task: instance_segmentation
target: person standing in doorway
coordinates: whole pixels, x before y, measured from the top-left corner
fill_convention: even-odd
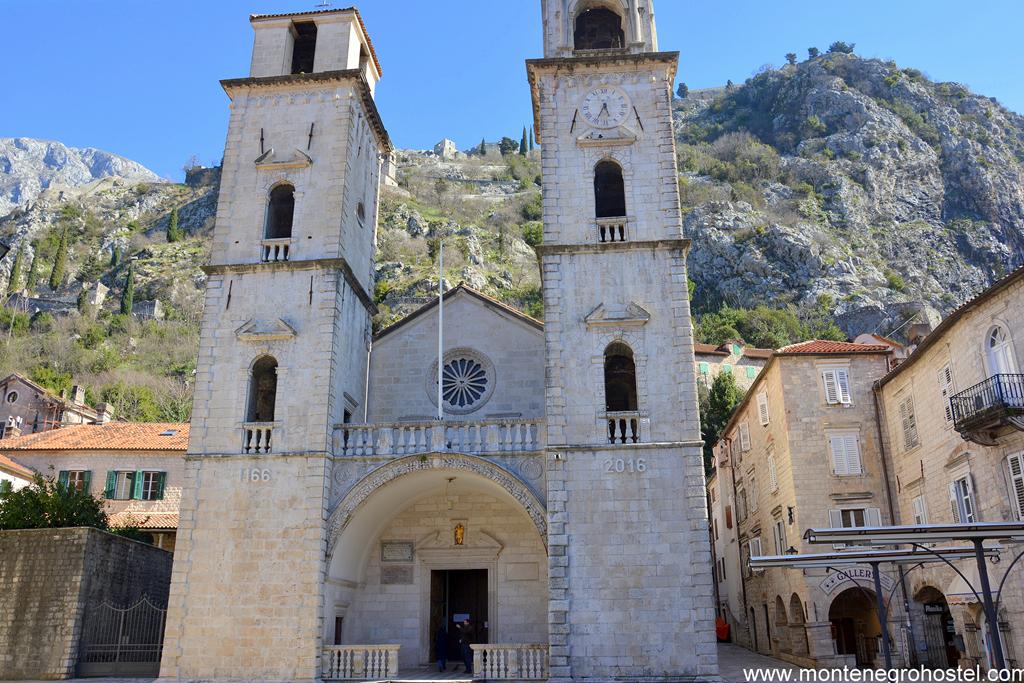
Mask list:
[[[438,629],[435,635],[435,643],[434,643],[439,672],[446,672],[447,666],[448,634],[444,624],[441,624]]]
[[[464,672],[468,675],[473,675],[473,654],[471,646],[475,641],[475,636],[473,624],[469,619],[465,619],[459,627],[459,643],[464,665]]]

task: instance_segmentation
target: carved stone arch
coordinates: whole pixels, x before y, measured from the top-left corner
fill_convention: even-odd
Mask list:
[[[620,16],[624,37],[624,47],[628,47],[631,42],[635,41],[638,34],[633,21],[633,14],[630,10],[629,3],[624,0],[567,0],[567,9],[563,18],[563,27],[565,39],[570,48],[575,49],[574,39],[577,15],[586,10],[602,8],[610,10]]]
[[[638,413],[642,416],[648,416],[646,387],[648,387],[647,356],[645,352],[643,329],[633,330],[623,328],[613,330],[596,336],[592,361],[592,386],[596,396],[604,396],[604,352],[612,343],[619,342],[626,344],[632,352],[636,376]],[[604,411],[602,403],[600,413]]]
[[[522,506],[536,528],[546,549],[547,543],[546,508],[528,486],[515,475],[491,461],[479,457],[456,453],[433,453],[431,454],[409,456],[393,460],[370,472],[353,485],[331,513],[328,520],[328,537],[327,558],[332,556],[339,538],[364,502],[382,487],[397,479],[422,472],[435,470],[468,472],[484,478],[499,486]]]

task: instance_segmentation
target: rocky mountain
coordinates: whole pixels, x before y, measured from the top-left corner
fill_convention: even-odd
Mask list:
[[[71,187],[81,186],[101,178],[115,176],[127,179],[152,182],[160,180],[154,173],[140,164],[120,156],[94,148],[70,148],[58,142],[23,138],[0,138],[0,216],[5,215],[15,208],[24,207],[38,196],[41,191],[55,184]]]
[[[682,194],[686,211],[685,230],[694,243],[690,263],[698,308],[709,310],[723,304],[791,302],[803,309],[827,306],[847,333],[897,330],[913,314],[934,320],[1015,267],[1024,264],[1024,118],[958,84],[933,82],[916,69],[900,69],[895,63],[835,52],[779,69],[768,69],[739,86],[691,95],[676,102]]]

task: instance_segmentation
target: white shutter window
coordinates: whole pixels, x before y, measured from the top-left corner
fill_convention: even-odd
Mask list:
[[[777,490],[779,486],[778,481],[776,463],[774,453],[769,453],[767,460],[768,473],[770,489],[773,492]]]
[[[766,392],[760,392],[757,399],[758,405],[758,413],[760,422],[762,426],[768,425],[770,420],[768,404],[768,397]]]
[[[839,399],[840,403],[847,405],[852,403],[848,370],[845,368],[840,368],[835,371],[835,374],[838,385],[839,393]]]
[[[833,461],[834,473],[839,476],[858,475],[862,473],[861,459],[857,434],[834,434],[829,437]]]
[[[749,544],[750,548],[750,557],[757,557],[762,556],[762,546],[760,537],[756,537],[751,539]]]
[[[751,447],[749,424],[746,422],[739,424],[740,446],[742,451],[749,451]]]
[[[828,511],[829,521],[829,528],[835,529],[843,527],[842,516],[842,511],[838,509],[831,509]],[[836,549],[841,549],[845,547],[845,544],[839,543],[832,546]]]
[[[777,519],[774,524],[773,529],[774,542],[775,542],[776,555],[785,555],[787,548],[787,542],[785,530],[785,524],[783,520]]]
[[[865,511],[865,526],[870,527],[880,527],[882,524],[881,519],[880,508],[867,508]]]
[[[1018,453],[1009,456],[1007,460],[1010,478],[1011,497],[1013,501],[1018,520],[1024,520],[1024,453]]]
[[[973,523],[979,521],[979,516],[977,512],[977,499],[973,482],[973,477],[969,474],[961,480],[963,483],[963,499],[964,523]]]
[[[832,369],[822,371],[823,381],[825,392],[826,403],[832,405],[840,403],[838,382],[836,376],[836,370]]]
[[[947,423],[951,423],[953,419],[952,405],[950,399],[954,392],[952,375],[950,365],[946,363],[938,372],[938,382],[944,413],[944,418]]]
[[[904,437],[904,444],[905,450],[910,450],[918,445],[918,436],[916,422],[916,417],[914,413],[914,405],[912,396],[908,396],[900,402],[899,407],[900,419]]]
[[[949,483],[949,496],[953,520],[953,523],[957,524],[961,523],[960,507],[957,482]]]
[[[922,525],[927,524],[927,515],[924,497],[923,496],[918,496],[912,499],[912,506],[915,525]]]
[[[754,477],[751,477],[749,483],[749,493],[748,497],[749,509],[751,513],[757,512],[758,506],[758,490],[756,481]]]

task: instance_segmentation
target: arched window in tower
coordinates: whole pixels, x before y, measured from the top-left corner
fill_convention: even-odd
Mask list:
[[[587,50],[620,49],[625,47],[625,37],[622,25],[622,18],[615,12],[605,8],[592,8],[582,11],[575,19],[574,46],[576,50]]]
[[[294,196],[294,186],[287,184],[282,184],[274,187],[269,196],[268,208],[266,213],[265,238],[269,240],[290,238],[292,234],[295,201]]]
[[[599,231],[600,242],[618,242],[625,241],[626,222],[625,218],[626,212],[625,195],[622,169],[616,162],[609,160],[603,160],[595,166],[594,179],[595,210]]]
[[[611,443],[635,443],[640,440],[636,372],[632,349],[623,342],[614,342],[606,348],[604,355],[604,371],[605,399],[607,415],[608,438]]]
[[[260,423],[273,422],[275,418],[275,412],[277,381],[277,360],[270,356],[263,356],[252,365],[246,421],[250,423]]]
[[[314,68],[317,33],[317,25],[313,22],[301,22],[293,24],[292,30],[293,38],[293,50],[291,70],[291,74],[312,73]]]

